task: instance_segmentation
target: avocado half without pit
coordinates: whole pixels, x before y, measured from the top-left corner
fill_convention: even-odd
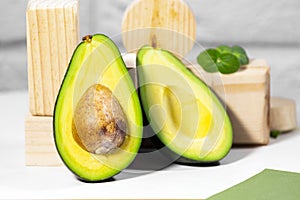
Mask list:
[[[115,44],[107,37],[98,33],[97,35],[84,37],[82,41],[75,50],[70,62],[58,95],[54,111],[54,135],[56,147],[60,156],[67,167],[80,179],[86,181],[101,181],[111,178],[125,168],[132,162],[136,155],[140,146],[142,138],[142,115],[139,100],[132,80],[126,68],[119,51]]]
[[[228,116],[223,106],[210,88],[189,70],[188,70],[184,64],[171,53],[165,50],[153,48],[149,46],[145,46],[138,51],[137,58],[137,65],[139,84],[141,102],[146,116],[153,130],[156,134],[159,140],[170,150],[171,154],[180,157],[179,161],[190,163],[214,163],[224,158],[231,148],[232,142],[232,127]]]

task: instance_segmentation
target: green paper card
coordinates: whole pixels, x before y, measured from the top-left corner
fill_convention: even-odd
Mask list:
[[[241,183],[230,188],[207,199],[208,200],[300,200],[300,174],[298,173],[281,171],[266,169],[260,173]]]

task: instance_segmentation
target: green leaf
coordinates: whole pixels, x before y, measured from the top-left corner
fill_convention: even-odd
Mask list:
[[[242,55],[234,53],[232,54],[234,55],[238,58],[241,65],[245,65],[249,64],[249,60],[247,56],[246,55]]]
[[[246,52],[242,47],[238,46],[234,46],[230,49],[232,49],[232,54],[236,56],[239,60],[241,65],[244,65],[249,64],[249,59]]]
[[[241,47],[240,46],[236,46],[230,47],[226,45],[221,45],[214,49],[209,49],[199,54],[197,58],[198,63],[202,66],[205,71],[210,72],[216,72],[218,71],[224,74],[229,74],[238,71],[241,65],[245,65],[249,63],[249,59],[247,55],[245,50]]]
[[[217,61],[217,65],[219,72],[223,73],[224,74],[230,74],[235,72],[239,70],[240,66],[240,63],[237,57],[229,53],[223,53],[225,54],[221,54]]]
[[[200,66],[202,66],[203,69],[208,72],[218,72],[218,68],[216,64],[218,57],[219,59],[220,54],[217,50],[213,49],[207,49],[207,50],[200,53],[197,58],[197,61]]]
[[[273,138],[277,138],[281,133],[281,131],[277,130],[273,130],[270,132],[270,136]]]
[[[231,47],[232,51],[235,52],[242,54],[245,54],[246,56],[246,51],[240,46],[236,46],[238,45]]]
[[[227,53],[231,53],[232,52],[232,48],[226,45],[221,45],[216,48],[216,49],[220,54]]]

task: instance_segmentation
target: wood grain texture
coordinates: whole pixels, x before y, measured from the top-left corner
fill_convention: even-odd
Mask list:
[[[281,97],[272,97],[270,103],[271,103],[270,112],[270,122],[271,130],[277,130],[285,132],[290,131],[296,128],[297,127],[296,108],[296,104],[294,100]]]
[[[52,117],[36,116],[28,115],[25,120],[25,138],[26,144],[25,142],[26,154],[26,166],[59,166],[63,164],[56,150],[53,136]]]
[[[27,31],[27,42],[28,64],[28,82],[30,109],[31,115],[51,116],[53,112],[54,103],[68,64],[72,54],[79,40],[79,33],[78,16],[79,8],[78,0],[63,0],[59,1],[53,0],[30,0],[28,4],[26,15]]]
[[[122,26],[122,36],[124,45],[128,52],[136,52],[141,47],[147,44],[155,47],[159,47],[170,51],[183,58],[192,48],[194,44],[196,36],[196,23],[195,18],[191,10],[183,0],[136,0],[128,8],[124,16]]]

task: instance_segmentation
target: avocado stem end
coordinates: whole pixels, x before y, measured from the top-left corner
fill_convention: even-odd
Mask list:
[[[93,42],[92,41],[93,36],[91,35],[87,35],[82,38],[83,42],[89,43]]]

